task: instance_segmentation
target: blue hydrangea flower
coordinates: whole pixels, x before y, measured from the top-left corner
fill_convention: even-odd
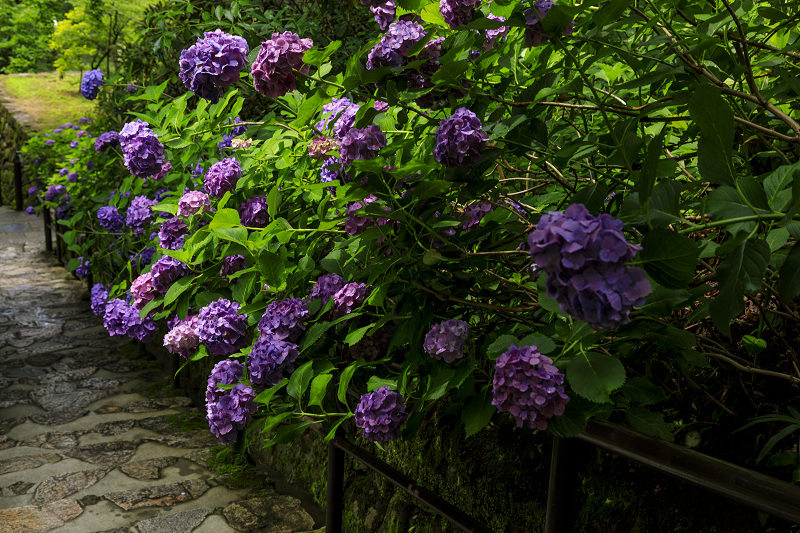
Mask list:
[[[80,92],[84,98],[91,100],[96,99],[100,86],[102,86],[104,82],[104,73],[98,69],[94,69],[87,72],[84,76],[81,82]]]
[[[225,89],[239,80],[241,71],[247,64],[248,45],[244,38],[226,33],[218,29],[213,32],[205,32],[203,39],[198,39],[196,44],[181,52],[179,63],[179,76],[187,89],[192,91],[199,96],[213,103],[217,102]]]
[[[247,358],[248,377],[253,384],[263,388],[268,388],[274,386],[284,378],[289,377],[294,370],[294,363],[299,354],[299,349],[297,344],[268,335],[262,337],[254,344],[251,352]]]

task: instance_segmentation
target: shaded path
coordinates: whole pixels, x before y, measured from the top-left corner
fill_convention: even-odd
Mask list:
[[[85,288],[42,251],[43,236],[38,218],[0,208],[0,463],[0,533],[59,531],[89,533],[108,531],[138,533],[257,531],[268,533],[293,533],[312,529],[314,522],[295,499],[275,493],[267,476],[252,469],[246,472],[246,489],[206,467],[219,442],[210,435],[203,417],[184,396],[175,396],[159,364],[145,357],[130,339],[109,338],[99,319],[91,313]]]

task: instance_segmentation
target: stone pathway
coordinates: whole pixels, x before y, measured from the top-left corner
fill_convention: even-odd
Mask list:
[[[0,432],[0,533],[68,532],[209,533],[232,532],[295,533],[313,530],[318,525],[294,498],[276,493],[267,474],[252,468],[238,475],[220,474],[208,467],[209,460],[222,449],[204,425],[204,416],[191,406],[189,399],[170,389],[166,373],[130,340],[109,337],[98,318],[90,312],[86,288],[44,252],[41,220],[0,206]]]

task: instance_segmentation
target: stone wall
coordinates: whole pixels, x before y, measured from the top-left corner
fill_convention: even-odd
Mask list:
[[[28,137],[27,132],[11,112],[0,102],[0,167],[8,165],[13,165],[14,154],[24,143]],[[13,177],[13,170],[0,170],[0,193],[2,193],[2,199],[3,205],[13,205],[14,200]]]

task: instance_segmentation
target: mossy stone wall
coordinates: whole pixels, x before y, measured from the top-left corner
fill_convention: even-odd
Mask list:
[[[8,109],[0,104],[0,167],[9,165],[13,165],[14,154],[24,143],[28,137],[26,132]],[[3,206],[13,205],[14,199],[13,176],[13,170],[0,170],[0,194]]]

